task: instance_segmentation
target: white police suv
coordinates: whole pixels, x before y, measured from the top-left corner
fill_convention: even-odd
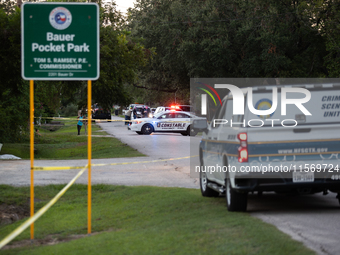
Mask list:
[[[130,130],[134,131],[138,134],[142,135],[143,134],[148,135],[154,132],[179,133],[180,133],[184,136],[191,135],[189,136],[194,136],[198,133],[191,125],[193,119],[203,119],[191,114],[186,112],[178,111],[168,111],[166,112],[162,112],[155,115],[151,118],[141,118],[133,121],[130,126]]]
[[[260,194],[265,191],[274,191],[278,193],[311,194],[321,192],[326,195],[329,191],[336,193],[340,203],[340,84],[325,84],[311,85],[272,86],[247,88],[238,93],[242,89],[235,89],[221,100],[222,104],[205,130],[199,148],[200,165],[198,169],[200,174],[200,186],[202,195],[210,197],[225,193],[228,210],[233,211],[245,211],[247,206],[247,193],[255,191]]]

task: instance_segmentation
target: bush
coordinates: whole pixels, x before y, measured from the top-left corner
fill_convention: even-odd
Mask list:
[[[77,116],[78,109],[76,105],[74,104],[70,104],[68,105],[61,110],[61,115],[66,116],[64,117]]]

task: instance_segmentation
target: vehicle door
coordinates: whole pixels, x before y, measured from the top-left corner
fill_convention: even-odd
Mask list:
[[[172,125],[175,121],[175,113],[171,112],[169,112],[163,114],[157,118],[157,122],[155,123],[154,128],[156,132],[165,131],[170,131],[173,129]]]
[[[142,113],[141,115],[142,109],[142,107],[136,107],[137,118],[143,118]]]
[[[220,155],[223,144],[218,139],[220,130],[222,126],[218,121],[214,122],[214,120],[225,119],[225,116],[227,108],[227,102],[228,101],[224,100],[222,105],[215,114],[208,128],[207,136],[202,140],[205,144],[205,149],[203,153],[204,166],[205,166],[213,171],[207,171],[207,175],[209,179],[214,181],[218,181],[220,177],[220,174],[213,170],[219,167],[218,166],[222,167],[220,158],[222,157]]]
[[[186,131],[188,126],[190,125],[190,116],[184,113],[177,113],[179,112],[175,113],[176,118],[176,122],[174,122],[174,130],[182,131]]]
[[[216,162],[222,166],[228,167],[229,165],[234,166],[238,161],[238,150],[240,146],[240,142],[237,137],[238,134],[244,130],[243,125],[243,115],[233,115],[233,98],[230,97],[226,102],[225,111],[220,113],[219,119],[223,120],[223,123],[228,122],[224,124],[221,124],[216,127],[218,146],[216,146]],[[221,171],[216,172],[216,177],[220,183],[224,183],[224,180],[226,176],[226,168]]]

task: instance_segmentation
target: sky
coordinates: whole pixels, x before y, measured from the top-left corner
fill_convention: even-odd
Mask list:
[[[134,2],[136,1],[132,0],[115,0],[115,1],[117,5],[117,9],[124,13],[126,13],[127,9],[130,7],[134,7]]]

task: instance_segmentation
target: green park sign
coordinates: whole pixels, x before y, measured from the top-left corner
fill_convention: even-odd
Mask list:
[[[26,80],[97,80],[99,77],[99,8],[97,4],[93,3],[69,3],[59,2],[39,3],[25,2],[22,6],[22,14],[21,18],[22,26],[22,77]]]

